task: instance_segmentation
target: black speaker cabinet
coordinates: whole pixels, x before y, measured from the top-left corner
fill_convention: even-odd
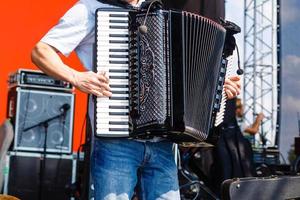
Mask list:
[[[10,152],[6,166],[8,172],[5,177],[4,188],[4,194],[9,194],[23,200],[68,200],[73,199],[68,192],[71,189],[67,187],[75,182],[76,174],[76,160],[74,155],[59,154],[47,154],[44,160],[40,159],[44,156],[38,153],[20,152],[16,153],[14,152]],[[41,165],[44,161],[44,167],[41,171]],[[42,173],[42,180],[40,176]]]
[[[8,105],[7,116],[12,119],[15,134],[15,138],[13,144],[13,150],[23,151],[40,152],[44,151],[54,153],[71,153],[72,149],[73,124],[74,102],[74,95],[73,93],[58,91],[44,90],[32,89],[28,88],[14,87],[9,90],[8,97]]]

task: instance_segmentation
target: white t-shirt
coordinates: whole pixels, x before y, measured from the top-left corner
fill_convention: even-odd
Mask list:
[[[54,47],[63,54],[67,57],[74,49],[82,63],[87,70],[92,70],[93,64],[93,47],[95,40],[95,12],[97,8],[108,7],[115,7],[108,4],[101,3],[96,0],[80,0],[71,8],[70,8],[54,27],[40,40]],[[140,0],[136,6],[140,6],[143,1],[144,0]]]

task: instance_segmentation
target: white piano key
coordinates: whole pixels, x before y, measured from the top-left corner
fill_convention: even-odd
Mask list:
[[[103,27],[97,26],[97,27],[99,31],[99,33],[102,32],[100,33],[104,33],[119,34],[125,34],[127,33],[128,35],[128,29],[111,29],[108,27]],[[98,34],[97,35],[98,37]]]
[[[110,46],[114,48],[116,47],[117,48],[127,48],[128,50],[128,43],[117,44],[111,43],[107,40],[102,40],[101,42],[100,40],[97,44],[101,50],[101,46],[104,47]]]
[[[128,78],[129,74],[130,73],[125,73],[115,72],[109,72],[109,75],[112,76],[127,76]]]
[[[128,84],[128,79],[110,79],[109,82],[111,84],[124,84],[124,85]]]
[[[121,91],[128,92],[129,90],[129,88],[111,88],[111,92],[113,93],[115,91]]]
[[[128,61],[128,58],[112,58],[103,56],[103,57],[98,56],[98,61],[99,59],[100,63],[102,62],[117,61]]]
[[[123,19],[118,20],[118,21],[114,19],[110,20],[112,21],[106,20],[101,20],[99,21],[98,19],[97,24],[97,26],[100,27],[104,26],[107,27],[105,26],[115,25],[119,25],[119,24],[128,26],[129,23],[125,21],[123,21]]]
[[[110,57],[108,56],[112,55],[119,55],[128,56],[128,52],[111,52],[110,54],[109,49],[104,49],[106,50],[98,50],[97,56],[98,54],[99,57],[104,56]]]
[[[101,119],[106,118],[114,120],[122,121],[123,119],[123,121],[126,120],[128,121],[128,116],[123,116],[125,115],[119,116],[111,116],[107,113],[108,114],[104,113],[98,113],[96,114],[97,118],[96,122],[99,123],[101,122]]]
[[[104,63],[100,62],[102,63],[96,63],[98,64],[97,67],[97,71],[100,71],[98,70],[102,68],[105,69],[109,69],[107,70],[112,69],[119,69],[124,70],[122,69],[127,70],[129,69],[128,64],[110,64],[107,62],[102,62]]]
[[[116,113],[121,112],[128,113],[129,109],[112,109],[108,107],[109,108],[105,108],[97,107],[97,113],[101,113],[108,112]]]
[[[129,105],[129,101],[127,100],[107,100],[105,101],[97,101],[97,106],[98,108],[98,104],[105,104],[115,106],[119,105],[122,106],[127,106]],[[100,108],[100,105],[99,106]]]
[[[109,11],[109,14],[107,11],[103,11],[99,10],[97,13],[98,18],[99,17],[104,17],[102,18],[108,17],[106,18],[111,18],[112,15],[119,15],[117,16],[121,15],[128,16],[128,12],[122,11]]]
[[[100,123],[96,125],[97,127],[97,129],[101,129],[116,128],[129,129],[129,125],[119,125],[105,124]]]
[[[111,124],[109,123],[113,124],[124,125],[128,125],[128,119],[121,120],[121,121],[117,119],[113,119],[106,118],[102,119],[101,119],[97,121],[97,124]]]
[[[129,38],[124,37],[126,38],[122,37],[99,37],[98,35],[98,42],[107,41],[119,41],[121,43],[130,41],[127,39]]]
[[[119,104],[123,106],[128,106],[129,104],[129,100],[128,100],[129,98],[125,99],[116,99],[102,100],[98,100],[97,103],[103,104],[107,104],[113,106],[117,106]]]

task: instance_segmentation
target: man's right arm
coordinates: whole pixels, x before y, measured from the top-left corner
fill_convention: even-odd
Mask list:
[[[31,59],[33,63],[45,73],[58,79],[70,82],[73,86],[82,91],[86,93],[92,94],[98,96],[111,96],[111,94],[108,82],[109,82],[108,77],[103,73],[95,73],[91,71],[87,72],[79,72],[65,64],[60,57],[57,50],[53,47],[43,42],[38,42],[33,49],[31,55]]]

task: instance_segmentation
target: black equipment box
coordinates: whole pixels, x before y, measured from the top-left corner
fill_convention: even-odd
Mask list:
[[[3,193],[15,196],[23,200],[39,200],[39,196],[43,200],[74,200],[68,192],[70,189],[69,187],[75,182],[76,176],[76,165],[77,161],[75,155],[49,155],[51,154],[44,155],[37,153],[15,152],[8,152],[4,180],[4,189]],[[43,161],[45,163],[44,168],[40,168]],[[42,173],[42,180],[40,176]]]
[[[296,199],[300,199],[300,189],[299,191],[300,183],[300,176],[270,176],[272,177],[256,178],[242,178],[230,179],[223,182],[222,187],[222,200],[272,200]]]

